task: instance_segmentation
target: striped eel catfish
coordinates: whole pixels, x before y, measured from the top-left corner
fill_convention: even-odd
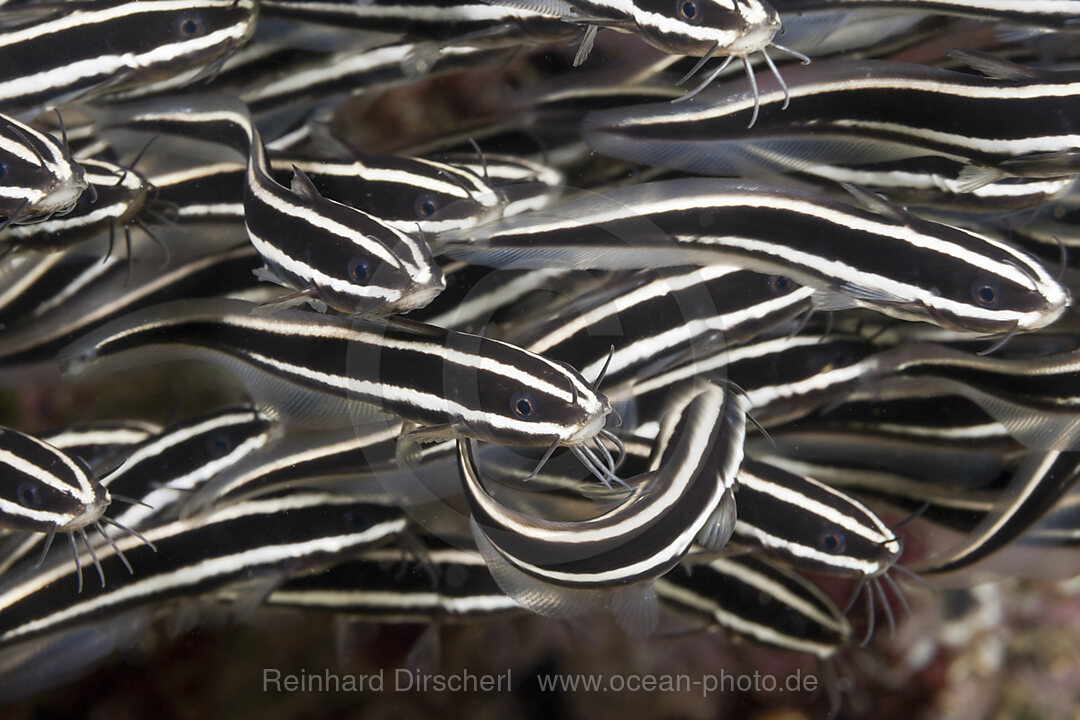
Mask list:
[[[225,143],[247,157],[247,171],[243,186],[244,221],[250,240],[268,268],[261,277],[295,289],[291,298],[310,298],[345,313],[392,313],[425,306],[445,287],[445,281],[424,240],[400,232],[367,213],[323,197],[302,170],[295,169],[289,189],[275,182],[259,134],[242,102],[223,96],[161,100],[143,105],[139,110],[116,115],[108,121],[110,125],[143,131],[162,132]]]
[[[33,258],[33,262],[0,297],[0,314],[7,326],[0,336],[0,383],[21,385],[38,377],[56,379],[56,354],[75,338],[123,315],[166,300],[204,296],[255,296],[262,286],[251,273],[261,262],[241,230],[239,238],[207,229],[199,243],[170,243],[170,264],[162,270],[158,255],[139,252],[131,259],[110,255],[103,261],[107,237],[93,240],[96,246],[81,245],[62,252]],[[171,242],[171,230],[162,237]]]
[[[1015,24],[1038,26],[1060,32],[1075,29],[1080,21],[1080,2],[1076,0],[1025,0],[1021,2],[1002,2],[998,0],[771,0],[779,12],[797,13],[824,10],[876,8],[899,9],[925,13],[935,13],[966,16],[980,19],[997,20]]]
[[[70,426],[50,432],[41,433],[38,438],[71,456],[84,460],[95,474],[114,465],[118,456],[126,456],[132,448],[161,432],[163,428],[157,424],[141,420],[106,420]]]
[[[459,483],[453,471],[457,460],[456,443],[450,440],[423,447],[408,469],[403,471],[399,466],[398,442],[403,430],[402,423],[377,423],[338,430],[291,433],[276,442],[269,443],[229,469],[218,473],[187,501],[183,503],[182,514],[187,517],[221,503],[265,497],[312,487],[341,493],[375,502],[393,502],[402,507],[410,507],[435,499],[459,494]]]
[[[70,212],[89,185],[82,167],[72,158],[65,136],[60,143],[54,137],[6,115],[0,114],[0,213],[5,219],[0,225],[1,230],[13,224],[30,223],[53,215]]]
[[[498,501],[483,484],[468,440],[459,439],[458,444],[462,481],[472,516],[470,521],[475,541],[497,581],[506,593],[531,611],[555,617],[572,617],[597,606],[611,608],[619,624],[631,632],[650,632],[656,621],[656,605],[650,582],[673,567],[690,549],[695,540],[711,550],[724,546],[730,535],[734,519],[733,482],[741,460],[746,418],[738,395],[708,384],[673,401],[671,437],[658,469],[648,478],[636,478],[629,496],[611,510],[583,521],[554,521],[520,512]]]
[[[195,490],[217,473],[224,471],[258,448],[267,443],[276,429],[274,425],[247,408],[227,408],[180,423],[145,440],[132,448],[120,466],[98,477],[98,481],[113,498],[128,500],[132,506],[111,518],[113,524],[133,532],[176,515],[175,504]],[[0,563],[0,574],[5,573],[35,545],[38,538],[31,538],[5,553]],[[120,553],[121,563],[126,558]]]
[[[30,224],[9,226],[0,237],[0,242],[7,243],[13,250],[54,251],[88,240],[103,232],[114,234],[117,228],[127,228],[128,222],[133,222],[149,234],[149,228],[139,215],[143,210],[150,189],[145,178],[135,171],[104,160],[85,158],[78,161],[90,190],[81,195],[70,212]]]
[[[654,47],[670,54],[695,56],[701,58],[678,84],[682,84],[696,73],[715,55],[728,56],[705,80],[682,98],[689,99],[707,87],[738,56],[742,61],[754,95],[758,95],[758,87],[749,55],[760,52],[779,83],[784,82],[766,49],[771,47],[794,55],[808,64],[809,58],[775,42],[773,38],[781,28],[780,16],[766,0],[681,0],[673,4],[651,0],[628,2],[621,0],[543,0],[523,5],[522,0],[490,0],[494,5],[539,8],[568,22],[588,26],[590,30],[583,40],[574,64],[582,64],[590,52],[597,27],[604,27],[637,35]],[[748,126],[753,126],[757,118],[756,106]]]
[[[152,556],[149,545],[140,545],[136,538],[124,538],[99,552],[99,562],[116,580],[107,587],[91,588],[74,601],[59,588],[71,571],[65,566],[52,565],[32,573],[7,576],[0,582],[0,646],[43,636],[74,626],[100,622],[134,607],[156,606],[180,599],[197,598],[233,584],[264,581],[263,591],[290,574],[317,569],[398,535],[406,529],[406,519],[398,508],[361,503],[348,498],[320,493],[300,493],[276,499],[233,504],[198,517],[156,526],[146,532],[146,540],[158,549]],[[138,573],[131,576],[113,572],[122,569],[121,551]]]
[[[876,376],[879,366],[874,347],[861,338],[839,335],[805,334],[793,337],[768,338],[717,352],[636,382],[609,394],[610,399],[624,418],[630,423],[653,420],[662,417],[667,394],[673,385],[699,377],[734,383],[745,396],[746,411],[767,427],[796,419],[818,408],[846,397],[852,389]]]
[[[0,527],[46,534],[45,543],[38,564],[43,561],[57,532],[67,534],[74,560],[79,592],[83,589],[82,568],[76,542],[77,534],[93,557],[104,587],[104,578],[85,527],[94,527],[111,547],[116,543],[104,530],[102,523],[118,526],[127,533],[131,531],[104,515],[112,499],[104,486],[90,475],[85,464],[32,436],[4,427],[0,431],[0,461],[4,465],[3,490],[0,494]]]
[[[816,288],[815,305],[825,309],[865,307],[899,319],[923,321],[958,330],[1007,334],[1044,327],[1058,318],[1069,303],[1069,292],[1034,258],[999,241],[950,226],[923,220],[864,191],[852,190],[868,210],[785,188],[731,180],[691,178],[642,184],[578,198],[542,211],[494,221],[462,234],[446,233],[435,243],[439,252],[465,261],[510,268],[564,267],[612,269],[729,263],[758,272],[783,275],[805,286]]]
[[[917,387],[923,392],[963,396],[980,407],[995,420],[1005,426],[1012,436],[1028,448],[1063,452],[1080,450],[1080,410],[1077,383],[1080,378],[1080,350],[1036,357],[990,358],[927,343],[914,343],[886,351],[877,357],[882,378],[877,384],[883,392],[911,392]]]
[[[968,162],[969,189],[1005,176],[1056,177],[1073,174],[1080,165],[1077,117],[1080,84],[1076,72],[1035,70],[969,53],[962,56],[993,77],[984,77],[912,64],[867,60],[839,60],[796,69],[789,74],[791,102],[799,109],[797,116],[779,111],[787,101],[788,89],[772,84],[761,95],[761,119],[752,136],[742,126],[739,115],[756,100],[737,90],[720,90],[697,105],[676,107],[653,105],[599,111],[588,116],[582,125],[585,138],[597,151],[627,160],[705,174],[739,174],[744,166],[757,167],[773,158],[803,158],[801,167],[857,160],[865,164],[933,154]],[[1032,102],[1040,106],[1038,113],[1029,112]]]
[[[902,552],[902,541],[874,512],[855,499],[810,477],[793,473],[780,467],[747,458],[740,467],[737,480],[739,514],[732,540],[752,549],[759,549],[770,558],[787,564],[798,570],[856,578],[859,584],[849,603],[849,608],[865,590],[868,620],[864,645],[872,635],[874,623],[874,597],[876,593],[894,634],[896,621],[888,602],[882,579],[906,607],[907,603],[900,587],[890,575]]]
[[[773,565],[762,558],[751,555],[741,555],[702,562],[692,556],[655,582],[657,594],[665,607],[690,617],[703,619],[711,630],[722,630],[733,637],[780,650],[809,654],[826,661],[845,647],[850,640],[851,630],[848,620],[823,591],[801,576]]]
[[[262,12],[268,17],[280,17],[339,27],[354,27],[360,30],[398,35],[412,40],[465,41],[487,44],[497,40],[516,45],[527,42],[555,42],[572,39],[581,33],[580,29],[569,26],[538,8],[512,7],[476,0],[465,2],[458,0],[371,0],[365,3],[347,2],[340,0],[265,0],[261,4]]]
[[[270,607],[290,607],[306,610],[319,610],[347,614],[350,618],[383,623],[457,623],[521,613],[523,608],[499,588],[480,554],[474,550],[461,549],[426,535],[419,538],[423,544],[422,558],[412,558],[406,548],[379,548],[367,551],[350,561],[336,565],[319,574],[291,578],[267,597],[265,604]]]
[[[402,436],[406,446],[462,436],[503,444],[570,448],[599,478],[613,479],[614,462],[600,439],[611,435],[603,428],[611,405],[573,369],[506,343],[397,318],[387,320],[351,319],[296,310],[281,310],[268,315],[252,303],[226,300],[167,303],[118,320],[81,339],[61,352],[60,362],[66,373],[75,376],[100,364],[106,370],[151,362],[185,359],[209,361],[228,369],[244,382],[260,410],[272,419],[312,427],[348,427],[375,410],[398,415],[411,423]]]
[[[6,30],[0,36],[0,67],[5,68],[0,80],[0,111],[11,112],[61,104],[152,81],[193,67],[213,64],[244,43],[253,30],[258,7],[254,0],[92,0],[78,3],[62,13],[51,13],[36,21]]]
[[[304,172],[322,195],[374,216],[387,225],[402,232],[427,234],[471,227],[497,210],[500,197],[475,174],[450,165],[423,159],[356,152],[354,159],[342,161],[308,159],[292,156],[271,155],[270,164],[274,180],[285,185],[296,170]],[[243,180],[246,169],[242,163],[217,162],[153,175],[151,179],[159,202],[175,205],[175,220],[182,223],[230,220],[242,221],[244,217]]]
[[[728,266],[708,266],[700,268],[675,268],[636,273],[603,284],[568,299],[564,306],[554,311],[549,306],[527,316],[514,315],[512,325],[522,330],[502,337],[513,343],[581,369],[586,376],[594,376],[606,365],[605,383],[609,391],[697,356],[713,354],[717,349],[746,342],[764,331],[810,311],[812,291],[780,275],[767,276]]]
[[[502,48],[493,49],[466,45],[445,47],[428,43],[406,42],[372,48],[348,49],[311,60],[290,63],[284,67],[271,65],[274,73],[261,81],[245,83],[232,92],[246,103],[262,125],[266,117],[276,118],[278,126],[289,126],[299,118],[308,115],[312,107],[332,107],[351,96],[407,85],[414,81],[418,72],[425,72],[427,78],[484,65],[498,59],[505,59],[508,51]],[[432,67],[424,64],[432,50],[437,56]]]

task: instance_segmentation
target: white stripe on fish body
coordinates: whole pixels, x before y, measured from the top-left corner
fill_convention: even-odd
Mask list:
[[[270,442],[281,430],[250,409],[216,412],[169,429],[141,445],[130,453],[119,468],[102,478],[102,483],[107,489],[122,484],[125,495],[139,497],[141,504],[127,508],[113,519],[138,530],[151,518],[157,519],[170,510],[177,500],[187,497],[209,480],[236,464],[242,459]],[[170,450],[181,451],[193,442],[197,444],[189,451],[191,457],[198,460],[198,466],[189,469],[182,467],[156,468],[154,476],[141,483],[147,465],[153,466],[156,459]],[[232,431],[238,437],[224,436],[229,442],[220,456],[216,449],[197,445],[215,439],[217,433]],[[179,470],[187,470],[181,474],[174,474]],[[131,483],[125,482],[128,477],[133,478]]]
[[[369,525],[348,530],[328,528],[320,535],[307,528],[299,529],[305,537],[231,552],[229,547],[208,547],[192,542],[193,547],[185,548],[187,565],[170,571],[153,574],[153,567],[133,578],[121,576],[109,589],[91,589],[91,593],[55,608],[42,603],[32,610],[33,617],[14,618],[13,608],[36,597],[71,572],[68,567],[50,566],[21,581],[0,589],[0,604],[5,610],[6,623],[0,637],[0,646],[49,631],[82,619],[106,614],[127,606],[165,600],[188,593],[203,594],[204,588],[250,577],[248,573],[258,569],[280,568],[284,563],[325,559],[385,540],[404,531],[407,525],[405,517],[396,509],[364,505],[348,498],[320,493],[298,493],[282,498],[234,504],[189,520],[182,520],[155,527],[147,532],[146,539],[158,546],[184,542],[189,538],[253,518],[262,518],[270,530],[275,518],[288,517],[292,528],[299,517],[317,513],[323,518],[333,511],[346,512],[368,508],[377,515]],[[126,537],[115,540],[118,549],[138,562],[152,559],[144,556],[140,538]],[[105,546],[96,550],[100,560],[114,564],[116,556],[113,548]]]
[[[655,365],[668,354],[697,353],[705,356],[717,344],[733,345],[747,341],[771,324],[778,324],[810,310],[814,289],[800,287],[787,279],[748,273],[735,266],[712,265],[690,270],[661,271],[655,279],[640,283],[633,276],[571,298],[567,306],[554,317],[509,339],[534,352],[550,354],[581,369],[586,376],[596,376],[605,365],[608,393],[626,382],[635,382],[644,363]],[[613,326],[624,334],[610,333],[614,354],[585,355],[587,337],[608,335],[605,329]],[[661,326],[652,322],[654,315],[667,316],[670,300],[676,304],[682,323]],[[734,306],[738,294],[741,307]],[[575,342],[582,352],[575,352]]]
[[[4,492],[0,498],[0,526],[16,529],[39,531],[76,531],[97,522],[110,503],[109,493],[83,467],[62,451],[32,436],[4,427],[0,432],[0,465],[7,467],[3,477]]]
[[[229,134],[224,141],[248,158],[244,196],[244,219],[250,239],[277,279],[298,291],[310,293],[330,306],[345,312],[391,312],[423,307],[445,288],[445,280],[424,240],[402,233],[366,213],[318,195],[305,175],[294,176],[293,189],[286,189],[274,181],[262,142],[245,106],[235,100],[219,97],[179,107],[162,102],[145,111],[120,120],[115,124],[147,128],[162,127],[171,132],[205,132],[215,129]],[[324,259],[321,263],[300,259],[311,255]],[[221,136],[204,138],[222,142]]]
[[[73,208],[88,184],[83,168],[71,158],[69,150],[50,135],[6,115],[0,115],[0,161],[2,169],[0,180],[0,214],[8,217],[7,224],[33,221],[43,216],[67,213]]]
[[[484,559],[478,552],[446,546],[423,536],[423,560],[411,561],[404,556],[405,548],[386,548],[367,551],[355,559],[333,567],[318,575],[291,579],[268,597],[267,604],[348,613],[350,617],[367,617],[377,621],[399,623],[464,620],[523,610],[519,604],[500,590],[487,569]],[[433,586],[429,575],[432,571],[440,580]]]
[[[183,301],[162,305],[143,314],[137,322],[125,317],[91,335],[66,351],[62,362],[70,373],[79,373],[114,348],[132,342],[137,352],[139,334],[171,328],[178,334],[186,324],[218,323],[221,338],[245,336],[249,338],[238,346],[199,343],[199,335],[182,341],[154,340],[155,345],[168,347],[175,357],[218,358],[239,374],[269,373],[287,397],[298,388],[334,401],[339,423],[354,424],[354,412],[373,406],[419,422],[453,426],[459,434],[503,443],[549,445],[555,440],[571,446],[588,441],[601,431],[610,408],[606,398],[594,391],[576,371],[506,343],[401,320],[385,323],[315,315],[299,311],[282,311],[269,315],[251,312],[258,306],[238,301]],[[406,368],[373,361],[385,353],[404,353],[397,361],[411,360],[413,375],[405,376]],[[290,411],[263,397],[266,412],[276,419]],[[313,346],[321,347],[319,358],[311,355]],[[523,410],[517,406],[523,397],[528,407]]]
[[[7,228],[3,238],[17,248],[57,249],[86,240],[104,231],[121,227],[134,218],[142,208],[147,198],[149,187],[144,177],[134,171],[110,162],[94,159],[83,159],[78,162],[84,171],[88,184],[94,188],[92,197],[84,193],[70,212],[28,225],[18,225]]]
[[[851,628],[845,616],[817,586],[796,574],[768,564],[753,556],[746,555],[695,563],[692,557],[656,583],[656,590],[665,606],[703,614],[713,626],[726,631],[741,639],[789,651],[807,653],[822,659],[830,658],[845,646],[851,634]],[[775,622],[795,611],[805,619],[803,623],[782,624]],[[752,595],[754,602],[742,602]]]
[[[1074,173],[1080,146],[1080,128],[1072,120],[1080,86],[1076,72],[1034,71],[1032,77],[1004,80],[898,62],[869,60],[816,63],[813,68],[794,68],[788,75],[788,87],[766,82],[758,98],[731,91],[719,91],[705,104],[664,108],[648,105],[591,113],[584,122],[585,138],[598,150],[622,158],[709,173],[724,174],[737,159],[732,142],[746,142],[752,150],[778,148],[788,154],[793,143],[804,143],[806,156],[814,162],[837,162],[860,152],[865,162],[933,154],[993,169],[986,182],[1003,176],[1058,177]],[[761,103],[762,121],[751,138],[735,116]],[[796,106],[811,107],[800,118],[783,120],[777,111],[789,99]],[[892,93],[901,104],[896,113],[883,112],[875,94]],[[1012,117],[1032,102],[1044,105],[1035,116],[1018,115],[1010,124],[995,123],[997,118]],[[947,125],[927,126],[943,117],[963,117],[963,133]],[[674,154],[655,144],[661,140],[688,143]],[[937,108],[937,113],[916,113],[905,123],[904,108]],[[635,139],[637,129],[649,129],[651,139]],[[694,158],[685,150],[693,145],[702,151]],[[1060,154],[1055,165],[1041,163]],[[1020,132],[1019,128],[1037,128],[1034,132]],[[813,141],[827,139],[827,146]]]
[[[871,8],[876,7],[905,10],[915,12],[955,14],[993,20],[1002,20],[1012,23],[1022,23],[1051,28],[1058,31],[1069,30],[1080,16],[1080,2],[1075,0],[960,0],[773,0],[780,12],[812,12],[818,10]]]
[[[501,586],[518,601],[538,612],[561,612],[559,607],[541,607],[513,588],[522,584],[502,569],[498,557],[516,573],[524,573],[542,584],[577,589],[601,589],[648,581],[671,568],[689,550],[696,537],[710,528],[730,492],[741,456],[746,421],[738,397],[710,385],[698,393],[683,407],[682,432],[671,441],[671,452],[661,470],[635,483],[629,497],[612,510],[582,522],[555,522],[518,512],[495,500],[482,485],[468,441],[458,440],[463,485],[472,513],[473,535]],[[683,512],[693,513],[691,521],[680,520],[678,527],[673,526],[672,513],[681,517]],[[715,539],[718,546],[726,542],[726,536]]]
[[[150,71],[163,68],[181,71],[194,63],[213,58],[244,42],[253,30],[257,7],[251,0],[139,0],[127,2],[100,2],[86,10],[80,9],[6,32],[0,38],[0,56],[15,62],[20,52],[35,58],[38,69],[0,83],[0,106],[11,108],[31,107],[39,102],[51,103],[71,96],[104,91],[119,85],[131,85],[131,78],[141,79]],[[60,67],[48,67],[52,56],[41,50],[57,43],[67,43],[63,51],[78,52],[88,32],[98,37],[111,33],[110,41],[135,29],[126,24],[140,23],[142,33],[161,32],[160,42],[140,52],[124,52],[124,41],[117,50],[101,52],[93,56],[60,57]],[[219,10],[229,17],[204,28],[205,18],[196,15],[201,10]],[[169,28],[152,25],[160,20]]]
[[[735,539],[751,545],[757,544],[772,556],[811,571],[874,577],[889,570],[902,553],[900,540],[877,515],[857,500],[810,477],[799,475],[755,460],[745,460],[736,479],[740,490],[740,514],[735,527]],[[851,543],[853,536],[863,542]]]
[[[659,265],[735,263],[754,271],[786,275],[804,285],[902,319],[915,319],[976,331],[1034,330],[1057,320],[1069,303],[1069,293],[1034,257],[990,237],[902,213],[898,208],[892,215],[875,214],[806,193],[753,183],[698,178],[648,183],[569,201],[533,216],[524,215],[488,223],[464,236],[449,235],[440,247],[452,257],[504,267],[564,266],[600,268],[654,267]],[[897,245],[896,251],[929,255],[917,268],[945,271],[930,258],[936,257],[957,266],[938,281],[907,277],[908,262],[881,262],[869,257],[827,257],[819,234],[823,225],[836,228],[836,232],[865,234]],[[806,223],[778,237],[761,227],[762,237],[739,236],[734,229],[712,231],[700,225],[707,220],[734,222],[736,209],[752,213],[777,213],[777,222]],[[985,284],[992,288],[990,303],[975,292]],[[959,287],[956,272],[970,273],[971,282]],[[567,237],[576,231],[575,243],[570,244]],[[948,296],[941,289],[953,283]]]

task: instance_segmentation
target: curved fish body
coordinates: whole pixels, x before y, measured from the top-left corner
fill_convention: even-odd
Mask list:
[[[501,198],[475,174],[443,163],[416,158],[358,153],[354,160],[334,161],[271,155],[270,162],[273,177],[279,184],[286,185],[296,169],[306,174],[321,195],[369,214],[400,232],[424,235],[470,227],[497,213]],[[214,222],[244,219],[243,183],[246,170],[244,164],[221,162],[156,174],[152,179],[159,200],[176,206],[175,219],[180,222]]]
[[[927,221],[854,188],[857,198],[874,211],[775,186],[720,179],[691,178],[642,184],[568,201],[547,210],[486,223],[466,235],[440,237],[440,251],[458,259],[507,268],[561,267],[614,269],[685,265],[732,264],[761,273],[785,275],[798,283],[822,291],[815,299],[819,308],[866,307],[899,319],[923,321],[954,329],[975,332],[1010,332],[1042,328],[1060,317],[1070,300],[1068,291],[1036,259],[1000,241],[962,229]]]
[[[554,521],[519,511],[496,500],[484,486],[469,443],[459,439],[459,453],[463,487],[469,504],[474,538],[498,582],[511,597],[537,613],[558,617],[572,616],[599,602],[615,608],[617,620],[625,626],[637,612],[655,622],[647,583],[674,567],[696,541],[714,550],[724,545],[730,535],[734,510],[732,491],[736,470],[742,459],[745,417],[739,396],[709,384],[700,391],[683,395],[675,405],[669,442],[657,467],[648,477],[632,478],[630,494],[613,509],[583,521]]]
[[[6,217],[0,228],[15,224],[36,222],[53,215],[69,213],[89,185],[82,167],[73,160],[66,142],[59,142],[52,136],[6,115],[0,115],[0,216]]]
[[[276,182],[259,135],[243,103],[222,96],[210,98],[184,99],[155,102],[138,111],[118,117],[109,123],[142,131],[168,132],[227,144],[248,157],[243,188],[243,213],[248,236],[269,270],[269,278],[293,288],[299,294],[346,313],[386,313],[401,312],[426,305],[445,288],[445,280],[425,241],[399,231],[367,213],[323,197],[304,173],[296,168],[289,189]]]
[[[45,15],[42,19],[5,31],[0,39],[0,111],[11,112],[57,105],[168,77],[195,66],[204,66],[219,60],[244,43],[253,31],[259,5],[253,0],[92,0],[62,13]]]

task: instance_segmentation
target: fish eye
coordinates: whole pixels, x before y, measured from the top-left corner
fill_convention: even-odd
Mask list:
[[[216,433],[205,440],[205,451],[208,456],[215,459],[220,459],[229,453],[234,448],[230,438],[225,433]]]
[[[997,284],[992,281],[976,281],[972,288],[972,295],[976,302],[983,307],[990,308],[997,306],[999,299],[999,289]]]
[[[769,277],[769,289],[778,293],[786,292],[791,287],[792,282],[788,277],[781,275],[773,275]]]
[[[838,531],[830,530],[822,533],[819,539],[819,545],[822,550],[831,554],[838,554],[844,551],[846,547],[846,540],[844,534]]]
[[[417,216],[422,219],[426,219],[439,210],[439,204],[436,198],[429,194],[425,194],[418,197],[413,205]]]
[[[351,261],[349,265],[349,276],[355,283],[366,283],[370,276],[370,272],[368,262],[364,259],[358,258]]]
[[[687,22],[693,24],[700,24],[701,20],[701,12],[697,0],[676,0],[676,10],[678,17]]]
[[[184,37],[195,37],[201,34],[203,29],[203,24],[201,20],[194,16],[187,16],[180,19],[177,26],[180,34]]]
[[[39,507],[41,503],[41,498],[37,486],[30,482],[24,482],[17,487],[16,492],[16,497],[20,505],[27,508],[34,509]]]
[[[535,410],[535,404],[532,398],[526,393],[520,392],[515,394],[511,401],[511,407],[515,415],[520,418],[526,419],[532,416]]]

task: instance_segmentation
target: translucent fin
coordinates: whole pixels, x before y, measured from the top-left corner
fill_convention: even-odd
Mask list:
[[[811,298],[813,309],[825,312],[831,312],[859,307],[859,304],[849,295],[834,291],[821,289],[814,292]]]
[[[1064,452],[1080,450],[1080,413],[1058,412],[1027,406],[1017,402],[998,397],[955,380],[929,377],[913,378],[887,378],[879,385],[883,389],[894,387],[922,387],[928,392],[950,393],[963,396],[975,403],[992,417],[1006,427],[1010,435],[1026,447],[1035,450],[1048,450]]]
[[[293,193],[307,202],[313,204],[321,199],[321,195],[315,186],[305,173],[293,164],[293,175],[291,179],[290,187]]]
[[[647,636],[655,631],[659,621],[659,601],[652,583],[638,583],[616,589],[611,591],[610,608],[618,626],[630,636]]]
[[[560,0],[482,0],[487,4],[500,7],[514,8],[558,18],[572,18],[581,14],[571,3]]]
[[[475,519],[469,518],[474,540],[488,567],[500,588],[521,605],[532,612],[552,618],[566,619],[603,609],[605,604],[601,591],[586,589],[566,588],[541,581],[512,566],[494,546],[480,528]]]
[[[962,193],[970,193],[999,180],[1006,176],[998,169],[980,166],[970,165],[963,168],[958,175],[957,180],[957,188]]]
[[[961,62],[989,78],[1030,82],[1038,78],[1041,74],[1038,70],[1011,62],[1005,59],[987,52],[954,48],[947,53],[948,57]]]
[[[574,58],[572,66],[577,67],[583,64],[591,54],[599,27],[595,25],[587,28],[584,33]]]
[[[717,509],[708,520],[697,536],[697,541],[706,551],[717,551],[724,547],[730,539],[734,531],[736,523],[736,500],[734,492],[729,489],[723,496]]]
[[[441,665],[442,650],[441,645],[441,627],[439,623],[433,621],[414,643],[408,652],[402,664],[404,668],[418,671],[425,674],[437,673]]]

